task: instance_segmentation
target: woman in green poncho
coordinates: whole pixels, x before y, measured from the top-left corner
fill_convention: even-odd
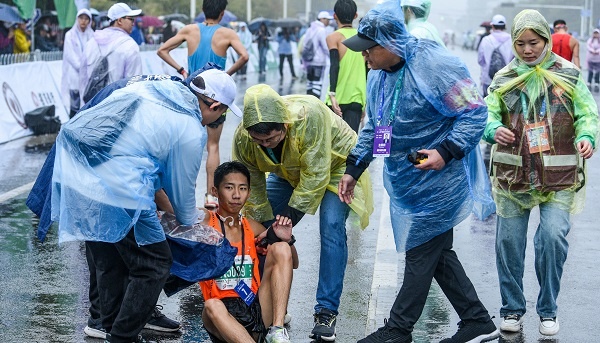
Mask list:
[[[531,209],[538,205],[540,210],[540,222],[534,238],[535,254],[535,269],[540,288],[536,309],[540,318],[539,331],[545,335],[555,335],[559,329],[556,300],[560,289],[560,281],[568,249],[567,235],[570,229],[570,214],[581,210],[583,206],[585,175],[585,160],[592,156],[598,132],[597,106],[580,74],[580,70],[568,61],[552,53],[552,40],[548,24],[541,14],[533,10],[524,10],[515,17],[511,32],[515,59],[495,75],[486,100],[489,113],[484,139],[495,145],[492,155],[493,190],[497,208],[496,255],[502,301],[500,314],[503,319],[500,327],[502,331],[516,332],[520,330],[526,310],[526,302],[523,291],[523,274],[528,222]]]

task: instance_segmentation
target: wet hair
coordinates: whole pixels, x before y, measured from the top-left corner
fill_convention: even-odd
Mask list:
[[[560,19],[559,19],[555,21],[554,20],[553,27],[557,28],[556,27],[560,25],[566,26],[566,22],[564,20]]]
[[[337,0],[334,6],[334,12],[341,24],[351,24],[357,11],[357,7],[356,3],[352,0]]]
[[[223,181],[226,176],[233,173],[239,173],[245,176],[247,180],[248,186],[250,183],[250,173],[248,169],[245,165],[238,161],[232,161],[228,162],[224,162],[215,169],[214,176],[214,186],[218,189],[220,185]]]
[[[205,15],[206,19],[218,19],[219,15],[225,10],[228,3],[227,0],[204,0],[202,5],[202,9]]]
[[[262,122],[251,126],[247,128],[247,132],[252,132],[258,134],[265,135],[270,133],[275,130],[276,131],[283,131],[285,127],[284,123],[266,122]]]

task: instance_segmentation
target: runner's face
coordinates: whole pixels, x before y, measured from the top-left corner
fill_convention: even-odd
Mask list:
[[[530,29],[523,31],[520,37],[518,37],[514,44],[516,51],[520,58],[526,62],[534,62],[539,58],[543,51],[546,44],[544,38],[539,35],[534,31]]]
[[[279,131],[273,130],[268,134],[261,134],[253,132],[248,132],[254,142],[266,148],[272,149],[278,146],[280,142],[285,139],[286,129]]]
[[[228,214],[237,215],[241,210],[249,196],[250,192],[248,181],[245,175],[234,171],[233,173],[227,174],[223,179],[218,188],[213,187],[213,193],[218,199],[220,208]]]
[[[196,94],[199,102],[199,105],[202,116],[202,125],[207,125],[217,120],[222,115],[227,111],[227,106],[219,106],[222,104],[213,100],[209,100],[201,95]]]

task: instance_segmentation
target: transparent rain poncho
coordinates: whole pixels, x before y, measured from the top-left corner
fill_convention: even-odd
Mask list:
[[[411,34],[417,38],[422,39],[428,39],[436,41],[439,45],[445,46],[442,39],[434,25],[427,21],[431,10],[431,0],[401,0],[401,7],[413,7],[418,8],[424,11],[425,15],[420,18],[414,18],[407,24],[408,30]]]
[[[420,245],[455,226],[464,220],[475,208],[483,218],[494,211],[489,182],[478,146],[485,124],[487,115],[485,104],[479,93],[464,64],[440,45],[428,40],[418,40],[407,32],[398,0],[381,4],[367,13],[360,23],[358,31],[374,39],[377,43],[405,60],[405,66],[394,72],[375,70],[369,71],[367,110],[369,120],[360,135],[358,143],[351,153],[359,159],[369,162],[373,159],[374,128],[378,125],[392,125],[392,144],[390,157],[385,158],[384,173],[384,185],[390,196],[391,217],[397,251],[404,251]],[[441,144],[444,140],[448,140],[457,146],[465,156],[460,160],[453,159],[440,171],[421,171],[408,161],[407,155],[422,149],[433,149]],[[383,118],[378,119],[380,107]],[[478,204],[474,208],[474,199]]]
[[[497,129],[502,126],[508,127],[510,123],[516,122],[515,116],[523,116],[523,106],[529,118],[536,122],[541,122],[540,113],[547,111],[546,119],[550,134],[549,141],[554,151],[553,132],[573,131],[571,140],[577,143],[584,139],[589,140],[595,148],[598,134],[598,110],[595,101],[587,88],[579,70],[571,63],[552,53],[552,39],[550,30],[546,20],[540,13],[534,10],[524,10],[515,17],[511,30],[515,59],[496,74],[489,89],[490,93],[486,99],[489,115],[484,137],[487,142],[494,144],[494,136]],[[545,176],[536,174],[536,179],[532,181],[530,189],[518,191],[509,181],[508,185],[501,185],[498,180],[498,176],[505,178],[508,175],[495,175],[493,189],[498,209],[498,214],[504,217],[511,217],[521,215],[523,210],[532,208],[544,202],[554,202],[561,208],[572,213],[577,213],[582,209],[585,196],[585,168],[579,156],[577,169],[581,179],[562,191],[543,191]],[[532,30],[548,42],[538,60],[531,62],[524,61],[515,48],[515,42],[527,30]],[[559,119],[557,111],[562,108],[566,109],[567,115],[571,117],[569,125],[553,123]],[[522,151],[529,155],[528,149],[521,148],[528,143],[522,139],[516,143],[519,148],[513,150],[519,157]],[[541,161],[554,153],[546,152],[532,153],[539,154]],[[516,166],[510,175],[516,175],[520,168]],[[543,173],[548,172],[549,167],[543,166]],[[521,157],[531,160],[534,155]]]
[[[163,188],[171,201],[178,221],[188,225],[193,224],[198,215],[195,205],[195,182],[199,170],[206,139],[206,131],[201,124],[201,115],[196,96],[183,84],[169,80],[161,81],[141,81],[117,90],[97,105],[81,112],[62,127],[56,141],[56,155],[52,185],[52,219],[59,222],[59,242],[74,240],[85,240],[111,242],[120,241],[134,226],[136,242],[141,245],[162,241],[166,238],[155,212],[154,196],[156,191]]]
[[[356,142],[356,133],[338,116],[334,114],[324,103],[314,96],[302,95],[291,95],[282,97],[267,85],[257,85],[248,89],[244,98],[244,113],[243,118],[234,135],[233,158],[245,164],[251,172],[251,194],[244,207],[245,215],[261,222],[273,219],[273,213],[267,198],[265,172],[273,173],[289,182],[295,188],[288,205],[307,214],[314,214],[319,206],[326,190],[337,193],[339,181],[344,174],[346,157]],[[276,165],[250,136],[246,128],[261,122],[287,123],[288,125],[280,163]],[[369,174],[365,172],[356,185],[355,198],[350,207],[359,217],[363,228],[367,227],[373,208],[372,191]]]

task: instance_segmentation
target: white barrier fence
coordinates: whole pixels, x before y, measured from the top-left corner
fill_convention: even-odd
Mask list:
[[[26,113],[42,106],[55,105],[56,109],[56,114],[64,124],[68,119],[69,105],[68,95],[60,93],[62,75],[62,60],[56,60],[0,65],[0,85],[2,89],[2,99],[0,99],[0,144],[32,134],[25,124],[24,119]],[[142,51],[141,54],[143,74],[161,74],[178,75],[176,71],[159,58],[155,51]],[[277,43],[272,42],[270,50],[267,55],[267,69],[278,68]],[[247,71],[252,72],[258,70],[258,56],[256,43],[249,52],[250,58]],[[174,49],[171,54],[176,61],[187,69],[187,49]],[[235,52],[228,52],[227,61],[227,69],[233,64]],[[300,70],[297,56],[295,56],[296,70]]]

